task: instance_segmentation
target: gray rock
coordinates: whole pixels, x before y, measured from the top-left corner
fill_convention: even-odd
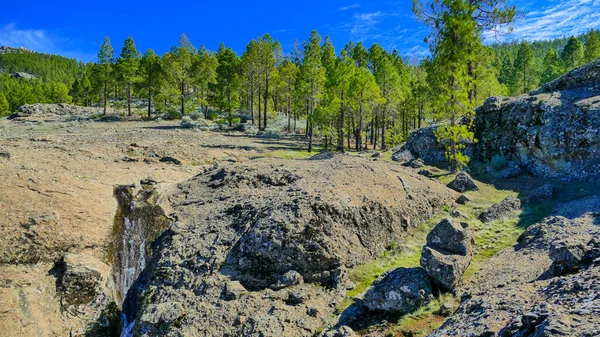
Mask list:
[[[428,246],[424,246],[422,251],[422,255],[420,261],[421,265],[437,286],[447,291],[454,291],[459,284],[464,273],[470,264],[472,256],[467,256],[452,254],[447,254],[434,249]]]
[[[423,247],[421,259],[420,261],[421,265],[436,285],[445,290],[453,292],[460,282],[464,273],[470,264],[474,253],[474,235],[466,223],[462,224],[458,224],[451,219],[445,219],[438,223],[434,228],[427,236],[427,244]]]
[[[456,201],[457,204],[464,205],[465,205],[472,201],[471,200],[470,198],[463,194],[463,195],[460,196]]]
[[[527,203],[534,203],[542,201],[547,200],[553,199],[557,191],[556,187],[550,184],[546,184],[533,190],[527,199]]]
[[[173,157],[169,156],[165,156],[160,159],[160,162],[167,163],[171,163],[177,165],[181,165],[181,161]]]
[[[278,290],[292,286],[302,284],[305,282],[301,274],[296,271],[291,270],[277,278],[277,282],[270,287],[271,289]]]
[[[600,110],[600,61],[597,60],[575,70],[535,91],[529,95],[524,95],[512,98],[489,98],[477,111],[474,123],[475,138],[479,140],[475,148],[474,159],[487,162],[496,155],[500,155],[524,168],[527,172],[539,177],[575,180],[600,181],[600,121],[597,117]]]
[[[468,256],[473,256],[474,234],[468,227],[468,225],[462,225],[451,219],[444,219],[434,227],[434,228],[427,236],[427,246],[447,253]]]
[[[414,158],[409,150],[400,150],[393,153],[392,158],[393,161],[400,162],[406,162],[411,160]]]
[[[429,302],[432,292],[431,284],[427,275],[423,269],[419,268],[399,268],[386,273],[374,282],[365,295],[361,304],[370,310],[391,312],[400,314],[404,314],[413,312],[423,305]]]
[[[417,173],[420,175],[427,177],[430,177],[434,174],[431,171],[427,170],[421,170]]]
[[[461,193],[469,191],[475,191],[479,190],[478,186],[476,185],[474,181],[469,174],[463,171],[458,174],[454,180],[446,186],[456,191]]]
[[[557,208],[555,215],[529,227],[519,240],[519,243],[500,252],[484,263],[470,280],[469,285],[462,288],[460,292],[462,296],[459,308],[441,327],[429,336],[435,337],[458,336],[597,336],[600,329],[600,315],[598,315],[600,286],[598,279],[600,272],[600,246],[595,238],[600,237],[597,212],[600,201],[600,197],[593,197],[568,203]]]
[[[479,216],[479,220],[486,223],[496,220],[507,218],[513,215],[521,208],[521,204],[520,200],[509,196],[499,203],[492,205],[489,209],[485,211]]]
[[[331,330],[325,333],[323,337],[358,337],[358,336],[352,329],[347,326],[343,326]]]
[[[494,177],[497,178],[506,179],[516,177],[521,175],[524,173],[522,168],[516,163],[514,162],[510,162],[507,166],[507,167],[498,172],[494,173]]]
[[[229,301],[232,300],[237,300],[243,295],[247,293],[247,291],[242,284],[238,281],[231,281],[226,283],[225,288],[224,294],[224,298]]]
[[[417,169],[421,168],[425,165],[424,164],[423,160],[419,159],[412,159],[402,164],[402,166]]]

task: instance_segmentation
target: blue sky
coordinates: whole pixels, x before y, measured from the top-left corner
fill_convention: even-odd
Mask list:
[[[419,57],[427,53],[427,47],[423,40],[428,31],[415,18],[411,11],[411,0],[367,0],[242,1],[216,1],[208,0],[185,3],[181,1],[5,1],[0,12],[0,45],[21,46],[40,52],[59,54],[85,61],[94,60],[104,36],[109,36],[118,54],[125,38],[129,35],[133,36],[138,48],[143,51],[151,47],[160,55],[177,43],[179,35],[186,33],[195,46],[203,45],[215,51],[221,41],[241,54],[250,40],[268,32],[282,43],[285,52],[289,52],[295,40],[306,40],[313,29],[318,30],[322,36],[329,35],[338,49],[349,41],[362,41],[368,45],[377,42],[387,49],[397,48],[404,56]],[[515,24],[515,32],[503,39],[547,39],[585,32],[592,28],[600,28],[600,0],[507,0],[526,12],[525,17]]]

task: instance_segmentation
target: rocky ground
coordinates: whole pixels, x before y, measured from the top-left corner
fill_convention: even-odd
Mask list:
[[[471,145],[468,152],[485,160],[456,175],[443,170],[443,155],[432,136],[435,125],[413,133],[404,147],[394,153],[306,154],[301,138],[252,138],[240,132],[208,132],[171,122],[121,121],[119,117],[98,119],[94,110],[59,105],[22,107],[20,113],[0,122],[0,208],[0,331],[9,336],[140,336],[397,336],[597,336],[600,332],[599,264],[600,188],[598,184],[598,76],[598,62],[577,70],[529,95],[508,99],[489,99],[475,121],[480,143]]]
[[[51,123],[37,124],[0,120],[0,178],[2,182],[0,228],[0,328],[9,336],[66,336],[71,332],[76,335],[83,328],[78,314],[65,314],[59,303],[55,277],[49,273],[57,261],[70,252],[101,262],[107,262],[107,253],[117,204],[113,194],[113,185],[135,183],[148,176],[165,185],[186,180],[219,161],[242,161],[265,155],[275,155],[298,149],[302,144],[294,140],[266,141],[237,134],[204,133],[180,129],[177,123],[107,122],[97,123]],[[180,165],[160,161],[169,156],[181,161]]]

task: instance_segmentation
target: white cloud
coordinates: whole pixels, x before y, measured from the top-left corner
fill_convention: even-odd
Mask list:
[[[545,40],[572,35],[577,35],[600,27],[600,0],[572,0],[562,1],[552,0],[538,6],[533,10],[525,13],[524,18],[514,23],[514,29],[512,33],[505,36],[495,37],[493,32],[485,32],[484,38],[493,42],[497,40],[503,41],[510,40]],[[526,9],[531,6],[524,6]]]
[[[359,8],[360,6],[359,2],[354,4],[342,7],[338,10],[342,11],[346,11],[352,9]]]
[[[4,45],[14,47],[24,47],[35,51],[44,52],[53,48],[53,43],[48,37],[46,32],[41,29],[18,29],[14,23],[10,23],[0,29],[0,45]]]
[[[68,50],[62,46],[69,39],[63,39],[53,36],[43,29],[21,29],[14,23],[10,23],[0,28],[0,46],[4,45],[17,48],[22,47],[29,49],[36,52],[61,55],[66,57],[73,58],[87,62],[95,59],[95,55],[75,50]]]

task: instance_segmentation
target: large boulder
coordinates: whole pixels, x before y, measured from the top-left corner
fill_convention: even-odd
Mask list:
[[[486,223],[496,220],[507,218],[515,214],[521,208],[521,204],[520,200],[510,196],[500,202],[491,206],[490,208],[480,214],[479,220]]]
[[[474,233],[469,229],[467,224],[460,224],[450,219],[444,219],[434,227],[434,228],[427,236],[427,246],[439,250],[449,253],[465,256],[473,256]]]
[[[469,174],[463,171],[458,174],[453,181],[448,184],[447,186],[452,189],[456,191],[461,193],[469,191],[475,191],[479,190],[478,186],[476,185],[474,181]]]
[[[470,264],[472,256],[466,256],[454,254],[449,254],[439,251],[427,246],[422,249],[421,264],[427,273],[432,279],[435,284],[442,289],[448,291],[454,291],[458,285],[459,285],[463,275]]]
[[[418,129],[410,133],[406,143],[397,151],[392,156],[393,160],[400,161],[404,160],[405,161],[410,160],[408,154],[421,159],[427,164],[434,165],[446,164],[445,154],[445,150],[438,142],[434,132],[439,128],[439,125],[433,125]]]
[[[365,295],[361,303],[362,305],[370,310],[392,312],[392,313],[405,314],[413,312],[423,305],[430,301],[432,294],[432,288],[428,277],[424,270],[420,268],[399,268],[386,273],[373,283]]]
[[[427,244],[423,247],[421,259],[421,265],[437,286],[448,291],[454,291],[459,284],[474,255],[474,235],[466,223],[462,224],[458,224],[451,219],[444,219],[434,227],[427,237]]]
[[[600,113],[600,59],[575,70],[529,94],[511,98],[494,97],[487,100],[477,111],[475,122],[475,137],[478,141],[475,150],[475,159],[488,163],[494,156],[500,155],[522,167],[531,174],[542,177],[596,181],[600,181]]]

